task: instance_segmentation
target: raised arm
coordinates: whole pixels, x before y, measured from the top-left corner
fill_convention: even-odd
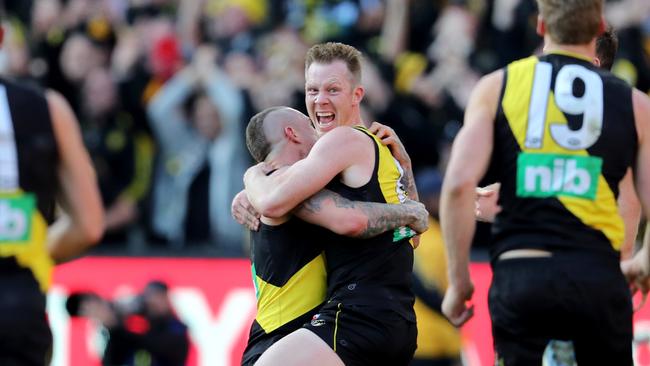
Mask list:
[[[282,217],[292,210],[300,203],[325,187],[331,180],[340,175],[342,179],[354,180],[350,176],[368,166],[368,161],[373,161],[374,151],[371,140],[364,134],[349,127],[338,127],[320,138],[311,150],[307,157],[284,169],[267,176],[268,167],[264,162],[249,169],[244,176],[245,187],[249,200],[259,213],[267,217]],[[359,187],[366,182],[358,182]]]
[[[88,154],[83,144],[77,120],[67,102],[58,93],[48,92],[47,97],[48,105],[61,160],[58,173],[61,189],[59,199],[64,212],[48,229],[47,247],[50,255],[55,262],[59,263],[70,259],[82,253],[91,246],[101,239],[104,229],[104,213],[94,171]]]
[[[383,23],[380,40],[380,53],[385,62],[394,63],[397,58],[406,48],[406,40],[408,36],[409,14],[410,2],[406,0],[388,0],[386,3],[386,17]]]
[[[151,100],[147,106],[147,112],[149,116],[152,129],[157,138],[163,146],[167,146],[174,145],[179,138],[188,135],[191,129],[181,111],[181,106],[191,94],[193,89],[197,83],[197,77],[193,69],[189,67],[185,67],[166,82]]]
[[[371,202],[351,201],[334,192],[327,190],[322,190],[306,200],[295,209],[293,213],[303,220],[322,227],[341,235],[360,238],[368,238],[376,236],[390,230],[405,226],[409,226],[419,234],[427,230],[428,224],[428,213],[421,203],[409,200],[402,204],[386,204]]]
[[[195,57],[194,67],[197,73],[202,76],[199,79],[211,100],[219,111],[225,129],[234,133],[241,133],[239,125],[244,107],[243,95],[227,75],[216,65],[216,51],[211,47],[203,46],[197,50]]]
[[[473,286],[470,277],[469,270],[470,248],[476,225],[475,218],[475,189],[487,169],[493,146],[494,120],[498,102],[498,93],[493,92],[501,87],[503,76],[502,71],[498,71],[481,79],[474,90],[465,113],[464,125],[454,142],[450,159],[442,189],[440,208],[441,226],[447,251],[449,286],[446,292],[442,307],[444,313],[454,325],[460,326],[472,316],[473,308],[467,308],[466,302],[472,298]]]

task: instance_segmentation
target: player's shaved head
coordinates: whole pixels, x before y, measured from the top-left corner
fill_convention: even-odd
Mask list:
[[[252,117],[250,120],[246,130],[246,143],[252,157],[258,162],[264,161],[272,150],[275,145],[283,141],[284,133],[284,127],[288,125],[293,125],[299,123],[308,123],[308,118],[298,111],[292,108],[281,106],[267,108]]]

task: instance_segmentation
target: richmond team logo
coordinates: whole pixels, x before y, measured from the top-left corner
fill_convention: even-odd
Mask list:
[[[315,314],[312,318],[310,324],[315,327],[324,325],[325,324],[325,320],[324,319],[320,319],[320,314]]]

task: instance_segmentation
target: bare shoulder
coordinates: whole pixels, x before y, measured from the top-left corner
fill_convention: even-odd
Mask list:
[[[65,98],[59,93],[53,90],[47,90],[45,94],[55,135],[59,144],[65,146],[79,135],[79,127],[77,119],[71,107]]]
[[[465,123],[471,123],[475,121],[483,121],[492,120],[492,116],[496,115],[500,95],[504,78],[503,70],[497,70],[481,78],[473,90],[469,100],[465,115]]]
[[[76,121],[75,119],[71,119],[70,116],[75,117],[69,104],[65,98],[58,92],[50,89],[48,89],[45,94],[48,105],[49,110],[54,124],[57,127],[65,128]]]
[[[321,137],[320,139],[328,138],[345,139],[352,139],[357,138],[364,135],[361,131],[359,131],[351,126],[338,126],[332,130]]]
[[[46,89],[45,96],[50,107],[51,108],[59,108],[63,107],[68,106],[68,104],[64,97],[58,92],[54,90],[50,89]]]
[[[348,145],[355,145],[360,143],[364,143],[364,141],[370,141],[363,132],[357,130],[349,126],[340,126],[335,128],[319,138],[315,146],[332,146],[332,145],[343,148]]]
[[[504,73],[502,69],[500,69],[493,72],[482,77],[477,84],[475,88],[475,92],[479,92],[487,96],[491,96],[498,97],[504,80]]]

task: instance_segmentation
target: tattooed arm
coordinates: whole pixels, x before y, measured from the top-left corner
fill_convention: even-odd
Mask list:
[[[358,238],[371,238],[389,230],[404,226],[408,226],[418,233],[426,231],[428,223],[428,213],[421,203],[410,200],[402,204],[386,204],[371,202],[351,201],[329,190],[322,190],[302,203],[292,213],[307,222],[324,227],[338,234]]]
[[[402,177],[401,181],[404,186],[404,188],[408,194],[408,197],[413,200],[418,201],[419,197],[416,186],[411,164],[410,165],[410,158],[408,164],[401,163],[404,173]]]

